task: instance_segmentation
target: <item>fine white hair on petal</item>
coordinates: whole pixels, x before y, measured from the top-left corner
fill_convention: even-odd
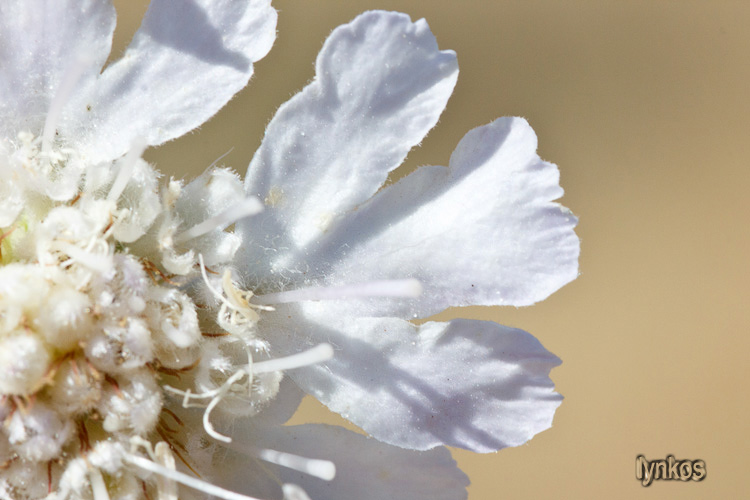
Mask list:
[[[80,138],[79,147],[93,160],[113,159],[124,153],[135,136],[142,136],[149,145],[157,145],[184,134],[205,122],[247,84],[253,72],[253,64],[267,54],[275,38],[276,13],[268,0],[235,1],[231,0],[152,0],[141,26],[122,58],[106,68],[97,80],[90,80],[70,102],[67,118],[61,125],[61,134]]]
[[[376,11],[363,14],[348,24],[335,29],[325,43],[316,61],[316,79],[280,108],[268,126],[263,142],[250,164],[245,183],[247,193],[266,201],[267,209],[257,220],[239,225],[251,250],[259,253],[247,256],[250,260],[267,259],[260,250],[265,246],[302,248],[326,231],[336,218],[368,199],[382,186],[389,172],[400,165],[412,147],[418,144],[436,123],[456,83],[458,69],[455,53],[440,50],[424,19],[413,23],[406,14]]]
[[[78,54],[86,54],[91,62],[81,80],[82,86],[95,79],[109,54],[115,25],[115,9],[110,1],[96,0],[3,0],[0,4],[0,60],[4,62],[0,76],[0,94],[2,101],[0,108],[0,136],[14,139],[18,132],[25,129],[41,134],[51,100],[58,90],[64,75],[74,63]]]

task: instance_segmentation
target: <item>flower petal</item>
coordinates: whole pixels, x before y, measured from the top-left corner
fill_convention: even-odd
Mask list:
[[[304,390],[381,441],[403,447],[424,450],[443,444],[481,452],[495,451],[504,447],[520,445],[551,426],[553,415],[562,398],[555,391],[548,372],[561,362],[528,333],[489,322],[459,319],[446,323],[428,322],[418,327],[408,322],[393,318],[347,318],[316,315],[312,304],[304,308],[309,318],[318,317],[318,323],[298,326],[290,322],[285,324],[286,333],[275,340],[275,345],[288,350],[299,349],[300,337],[310,342],[327,341],[336,348],[334,358],[326,363],[292,371],[287,374]],[[279,309],[279,313],[289,315],[287,310]]]
[[[68,136],[82,136],[82,146],[93,160],[114,158],[126,151],[135,137],[143,137],[149,145],[157,145],[184,134],[202,124],[221,108],[231,97],[246,85],[253,72],[253,63],[266,55],[275,39],[276,13],[268,0],[255,0],[239,2],[232,0],[153,0],[139,29],[124,56],[105,70],[99,79],[86,87],[74,98],[67,109],[69,119],[63,123]]]
[[[331,460],[336,466],[336,477],[330,482],[282,467],[278,469],[281,482],[300,485],[312,499],[343,500],[458,500],[467,498],[466,487],[470,483],[465,474],[458,469],[448,450],[443,448],[422,452],[401,449],[381,443],[340,427],[320,424],[303,425],[272,428],[265,432],[244,437],[234,436],[233,448],[245,445],[256,447],[267,447],[309,458]]]
[[[256,221],[242,225],[247,239],[253,245],[248,260],[263,259],[261,248],[268,247],[297,249],[321,234],[340,215],[366,200],[380,188],[390,171],[399,166],[411,148],[420,142],[437,121],[454,87],[457,76],[457,64],[453,51],[440,51],[424,19],[414,23],[404,14],[375,11],[363,14],[350,23],[334,30],[318,56],[314,81],[280,108],[268,127],[263,143],[250,165],[246,180],[246,192],[265,200],[268,206],[261,225]]]
[[[58,88],[65,73],[74,64],[77,57],[85,55],[91,63],[85,78],[92,81],[98,74],[110,51],[116,16],[115,10],[110,0],[3,0],[0,5],[0,134],[13,140],[21,129],[40,134],[50,102]]]
[[[340,315],[342,307],[350,308],[350,314],[409,316],[425,317],[451,306],[484,305],[529,305],[546,297],[578,275],[579,241],[574,231],[577,220],[569,210],[554,202],[563,192],[558,183],[559,173],[555,165],[541,161],[536,153],[536,136],[526,121],[519,118],[503,118],[469,132],[453,153],[449,168],[425,166],[396,184],[385,189],[370,202],[351,214],[315,252],[311,251],[307,264],[315,273],[326,274],[332,284],[355,283],[377,279],[416,278],[424,285],[424,293],[417,301],[389,300],[352,301],[335,305]]]
[[[258,457],[251,456],[222,447],[218,452],[214,448],[213,459],[214,463],[209,466],[204,464],[200,471],[204,478],[213,484],[230,491],[260,499],[282,499],[282,489],[278,478],[281,467],[261,461]],[[205,499],[205,495],[195,495],[194,500]],[[191,493],[189,489],[184,489],[184,493]],[[180,500],[183,498],[183,492],[181,492]],[[218,497],[207,497],[215,500]],[[196,423],[200,426],[200,422]]]
[[[298,386],[287,377],[284,377],[281,381],[277,395],[268,402],[267,406],[263,408],[261,412],[253,417],[254,422],[265,425],[279,425],[284,423],[290,419],[294,414],[302,401],[305,394]]]

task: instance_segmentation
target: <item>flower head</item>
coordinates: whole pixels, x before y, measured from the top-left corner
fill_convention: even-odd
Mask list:
[[[547,375],[559,360],[523,331],[475,320],[414,323],[452,305],[531,305],[576,277],[578,249],[574,216],[553,201],[561,195],[556,167],[538,159],[534,133],[523,119],[501,119],[468,133],[455,150],[448,167],[423,167],[394,185],[382,188],[387,176],[436,123],[457,79],[455,54],[439,49],[425,22],[394,13],[369,12],[333,32],[319,54],[316,79],[277,111],[243,181],[230,170],[212,166],[191,183],[163,178],[140,157],[146,147],[161,144],[202,124],[249,81],[253,63],[270,50],[277,16],[268,1],[154,0],[124,57],[101,70],[109,51],[116,13],[108,0],[7,2],[0,5],[0,52],[6,64],[0,73],[0,415],[0,499],[175,498],[197,494],[241,498],[462,498],[466,481],[443,444],[483,452],[521,444],[549,426],[560,399]],[[316,425],[280,427],[298,406],[304,390],[378,439],[377,443],[339,428]]]

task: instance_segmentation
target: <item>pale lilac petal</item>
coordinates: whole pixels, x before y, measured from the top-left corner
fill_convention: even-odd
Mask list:
[[[268,0],[235,1],[231,0],[153,0],[141,26],[123,57],[105,70],[99,79],[83,89],[66,108],[67,118],[61,126],[67,136],[81,137],[81,146],[93,160],[117,157],[127,150],[135,137],[142,137],[150,145],[157,145],[182,135],[202,124],[220,109],[232,96],[246,85],[253,72],[253,63],[266,55],[275,39],[276,13]]]
[[[281,107],[267,129],[265,139],[250,165],[246,180],[246,192],[266,201],[267,207],[261,224],[256,220],[241,227],[251,248],[245,250],[248,263],[268,258],[273,266],[284,266],[263,254],[264,247],[289,248],[292,253],[321,234],[343,214],[371,197],[384,182],[389,172],[399,166],[411,148],[420,142],[437,121],[455,85],[457,74],[455,54],[451,51],[440,51],[424,19],[414,23],[404,14],[384,12],[368,12],[334,31],[326,42],[317,59],[315,81]]]
[[[450,306],[486,305],[529,305],[543,299],[576,277],[578,272],[579,241],[574,231],[577,220],[570,211],[552,200],[562,197],[557,166],[540,160],[536,152],[536,136],[526,121],[519,118],[503,118],[468,133],[455,150],[449,167],[424,167],[382,192],[347,218],[315,252],[310,251],[306,264],[310,275],[326,275],[329,283],[334,285],[382,279],[416,278],[423,284],[424,292],[418,300],[389,300],[381,299],[331,304],[331,310],[340,315],[343,307],[353,314],[426,317]]]
[[[293,351],[303,342],[328,342],[336,348],[334,358],[325,363],[291,371],[287,374],[304,390],[381,441],[414,449],[428,449],[442,444],[482,452],[488,452],[524,443],[536,434],[550,427],[554,413],[562,398],[555,391],[548,372],[561,362],[528,333],[489,322],[459,319],[446,323],[429,322],[418,327],[408,322],[393,318],[361,318],[331,317],[325,309],[320,316],[316,314],[314,303],[304,307],[308,319],[319,318],[319,323],[303,325],[287,322],[276,326],[284,329],[274,343],[277,348]],[[293,310],[280,308],[279,313],[283,318]]]
[[[41,133],[50,102],[54,96],[66,71],[82,56],[88,59],[89,66],[82,78],[89,81],[95,78],[109,55],[116,15],[110,0],[3,0],[0,4],[0,134],[13,140],[20,130],[27,130],[37,134]]]
[[[470,483],[465,474],[458,469],[448,450],[443,448],[422,452],[393,447],[339,427],[319,424],[310,424],[269,429],[261,433],[254,432],[244,436],[239,434],[247,428],[238,427],[233,437],[235,450],[243,446],[266,447],[309,458],[329,460],[336,465],[336,477],[330,482],[306,474],[281,467],[276,469],[282,482],[300,485],[312,499],[340,500],[458,500],[467,498],[466,487]]]

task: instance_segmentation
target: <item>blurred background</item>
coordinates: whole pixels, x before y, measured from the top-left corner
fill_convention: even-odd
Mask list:
[[[554,426],[523,446],[484,456],[455,450],[454,457],[471,478],[468,499],[541,498],[746,498],[749,455],[750,258],[749,198],[750,118],[750,3],[687,1],[569,1],[317,0],[313,2],[278,0],[273,3],[280,12],[277,41],[269,56],[256,65],[256,74],[248,87],[199,131],[146,154],[164,172],[189,178],[234,147],[223,162],[243,173],[275,109],[312,78],[315,57],[329,31],[367,9],[397,10],[428,20],[441,48],[456,50],[461,70],[456,91],[437,127],[407,160],[405,171],[426,164],[446,164],[454,146],[467,131],[503,115],[524,115],[538,132],[540,156],[559,165],[565,194],[562,202],[580,217],[581,277],[543,302],[525,309],[473,308],[449,311],[441,316],[489,319],[530,331],[565,362],[551,374],[565,400],[556,415]],[[702,482],[659,481],[645,489],[635,477],[635,459],[640,453],[653,460],[672,454],[679,459],[704,459],[708,477]],[[121,51],[135,30],[146,1],[121,0],[117,46]],[[306,400],[296,421],[312,420],[341,423],[314,402]]]

